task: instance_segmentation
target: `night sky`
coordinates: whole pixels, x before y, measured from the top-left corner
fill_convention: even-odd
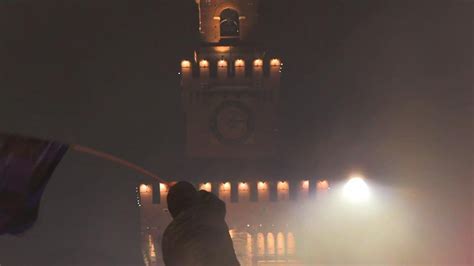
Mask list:
[[[261,35],[260,46],[284,61],[283,82],[279,115],[281,136],[278,142],[279,155],[270,164],[275,173],[292,178],[312,176],[341,177],[357,169],[374,179],[409,187],[428,188],[433,197],[442,202],[441,196],[447,197],[460,209],[449,213],[454,221],[457,214],[471,210],[472,196],[473,50],[473,2],[466,0],[446,0],[414,1],[396,0],[374,1],[334,0],[302,1],[262,0],[260,18]],[[184,155],[184,123],[179,104],[179,61],[191,57],[193,49],[199,44],[197,29],[197,10],[193,0],[75,1],[45,0],[41,1],[9,0],[0,3],[0,130],[82,144],[109,152],[139,164],[163,177],[187,177],[204,172],[198,166],[188,167]],[[128,185],[134,186],[135,173],[86,156],[69,153],[58,169],[45,200],[45,213],[61,213],[66,204],[76,206],[86,216],[88,207],[103,198],[113,206],[124,203],[116,200]],[[86,192],[90,186],[96,187],[95,192]],[[72,218],[63,223],[74,223]]]

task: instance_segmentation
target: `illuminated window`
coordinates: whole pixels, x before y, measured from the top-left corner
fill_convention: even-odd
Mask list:
[[[199,189],[200,190],[205,190],[203,191],[211,192],[212,186],[210,182],[208,182],[200,184]]]
[[[258,187],[258,201],[267,201],[269,200],[269,196],[268,183],[266,182],[260,181],[262,182],[258,182],[257,189]]]
[[[227,61],[222,59],[218,61],[218,67],[220,68],[224,68],[228,66]]]
[[[241,59],[237,59],[235,62],[235,67],[240,68],[245,66],[245,61]]]
[[[289,232],[287,236],[287,254],[290,255],[294,255],[296,250],[296,246],[294,234],[290,232]]]
[[[139,186],[140,196],[140,200],[138,200],[137,204],[141,205],[145,203],[147,204],[152,202],[152,186],[150,185],[142,184]]]
[[[225,182],[220,185],[219,192],[219,196],[221,200],[228,202],[230,201],[231,191],[231,186],[230,182]]]
[[[160,190],[160,202],[162,203],[166,203],[166,200],[168,192],[168,185],[163,183],[161,183],[159,184]]]
[[[181,67],[184,68],[190,68],[191,66],[191,62],[187,60],[183,60],[181,63]]]
[[[209,62],[206,60],[202,60],[199,62],[199,66],[202,68],[208,68],[209,66]]]
[[[320,180],[322,181],[318,181],[317,186],[317,191],[325,191],[329,189],[329,184],[327,180]]]
[[[299,189],[298,196],[299,198],[303,199],[308,197],[309,195],[309,188],[310,184],[309,180],[304,180],[299,184],[301,184]]]
[[[255,59],[253,63],[254,67],[262,67],[263,65],[263,60],[259,59]]]
[[[275,239],[273,233],[268,233],[267,236],[267,249],[268,255],[275,255]]]
[[[226,182],[221,185],[221,189],[224,191],[230,191],[231,187],[231,186],[230,182]]]
[[[249,233],[247,233],[246,244],[247,249],[246,252],[248,257],[250,257],[254,256],[254,252],[253,248],[254,246],[253,242],[253,238],[251,234]]]
[[[168,188],[167,190],[167,185],[162,183],[160,183],[160,192],[167,192]]]
[[[278,59],[273,59],[270,61],[270,65],[273,67],[280,67],[281,65],[281,61]]]
[[[223,10],[220,15],[220,33],[221,37],[239,37],[240,33],[240,28],[239,15],[237,11],[228,8]]]
[[[281,182],[278,182],[277,186],[278,200],[288,200],[289,198],[289,186],[288,182],[284,181],[279,181]]]
[[[150,192],[151,189],[150,186],[146,185],[147,184],[142,184],[140,187],[140,192],[143,193]]]
[[[244,182],[240,182],[238,188],[238,193],[239,201],[249,201],[250,199],[250,194],[249,187],[248,183]]]
[[[239,191],[248,191],[249,189],[249,187],[247,183],[246,182],[243,182],[239,183]]]
[[[260,256],[264,256],[265,254],[265,235],[264,237],[263,233],[258,233],[257,236],[257,255]]]
[[[309,180],[303,180],[301,183],[302,189],[308,190],[309,188]]]
[[[277,255],[281,256],[285,255],[285,237],[283,233],[281,232],[280,231],[277,235]]]

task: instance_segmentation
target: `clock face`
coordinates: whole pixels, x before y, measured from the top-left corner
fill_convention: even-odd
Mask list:
[[[247,106],[240,102],[236,101],[227,101],[218,106],[212,114],[210,122],[210,129],[216,137],[221,143],[234,144],[245,142],[252,134],[254,129],[254,119],[251,111]]]

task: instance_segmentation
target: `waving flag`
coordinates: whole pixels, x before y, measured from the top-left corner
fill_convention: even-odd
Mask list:
[[[53,141],[49,141],[15,135],[3,134],[0,133],[0,235],[5,234],[20,234],[27,230],[33,225],[37,218],[41,199],[43,192],[54,170],[68,149],[68,145]]]
[[[61,160],[68,149],[87,154],[115,163],[133,170],[143,175],[151,177],[162,183],[167,183],[167,182],[151,172],[137,165],[107,153],[83,146],[66,144],[55,141],[41,139],[10,134],[4,134],[0,132],[0,235],[7,234],[17,235],[23,233],[33,226],[38,216],[41,198],[47,184],[54,170]]]

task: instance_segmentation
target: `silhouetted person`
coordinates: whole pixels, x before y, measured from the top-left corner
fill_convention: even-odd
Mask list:
[[[162,245],[164,262],[168,266],[186,266],[191,265],[202,266],[207,265],[211,266],[215,265],[226,266],[240,265],[236,257],[228,227],[225,221],[225,216],[226,212],[225,203],[219,199],[214,194],[204,191],[197,191],[189,182],[179,182],[170,188],[167,198],[168,208],[173,220],[166,229],[163,235]]]

